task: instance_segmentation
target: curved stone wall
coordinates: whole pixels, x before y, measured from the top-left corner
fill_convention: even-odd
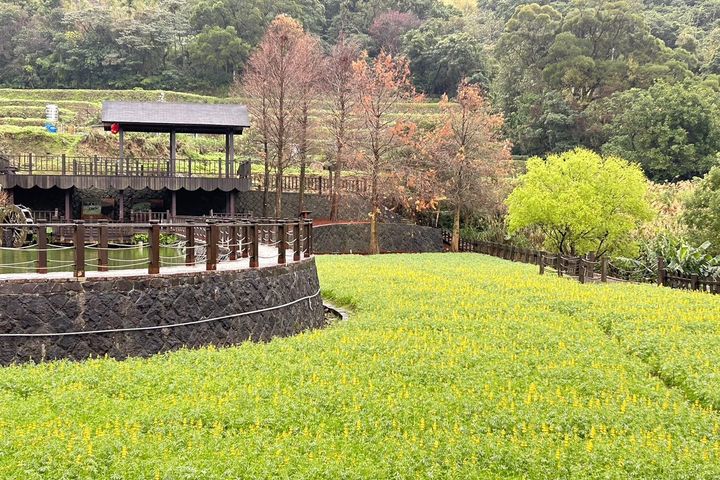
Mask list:
[[[444,247],[440,230],[430,227],[405,224],[378,223],[378,239],[381,253],[409,253],[442,252]],[[313,230],[313,252],[319,254],[367,254],[369,250],[370,227],[368,223],[356,224],[331,224],[315,226]]]
[[[321,298],[315,262],[312,258],[301,262],[278,266],[230,271],[174,273],[151,276],[96,278],[79,281],[72,279],[33,281],[13,280],[0,282],[0,334],[29,334],[153,327],[227,316],[289,303],[308,296],[312,297],[285,307],[265,312],[184,326],[114,333],[94,333],[68,336],[0,337],[0,363],[4,365],[16,362],[52,360],[61,358],[80,359],[107,355],[118,359],[133,356],[146,356],[186,346],[193,347],[211,344],[225,346],[248,340],[265,341],[277,336],[289,336],[305,330],[324,326],[325,320]]]

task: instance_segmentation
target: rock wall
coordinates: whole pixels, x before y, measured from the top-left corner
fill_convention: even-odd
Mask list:
[[[301,262],[279,266],[223,272],[202,272],[79,280],[74,279],[33,281],[17,280],[0,282],[0,334],[17,333],[47,333],[115,329],[166,325],[231,315],[284,304],[318,292],[319,285],[315,263],[313,258]],[[132,356],[146,356],[186,346],[193,347],[211,344],[223,346],[246,341],[267,341],[274,337],[293,335],[307,329],[323,327],[325,323],[321,298],[317,296],[280,309],[217,321],[177,327],[116,333],[98,333],[68,336],[26,337],[0,337],[0,364],[65,358],[78,359],[107,355],[116,358]]]
[[[370,207],[367,199],[351,194],[347,194],[340,197],[339,212],[339,218],[348,221],[363,221],[367,220]],[[330,217],[331,197],[326,195],[311,194],[304,195],[304,210],[310,210],[312,218],[325,219]],[[263,191],[258,191],[239,192],[238,196],[237,209],[239,213],[251,212],[256,216],[261,216],[263,208]],[[298,216],[298,192],[283,193],[282,204],[282,218],[293,218]],[[274,212],[275,192],[268,192],[268,215],[273,216]]]
[[[407,253],[442,252],[444,247],[440,230],[430,227],[404,224],[378,223],[378,239],[381,253]],[[332,224],[315,226],[313,230],[313,252],[319,254],[351,253],[364,254],[369,252],[370,224],[364,223],[362,224]]]

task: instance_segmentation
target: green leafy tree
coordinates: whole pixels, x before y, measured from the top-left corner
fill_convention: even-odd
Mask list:
[[[689,229],[689,237],[696,243],[710,241],[713,254],[720,254],[720,166],[714,166],[701,181],[691,196],[687,199],[682,219]]]
[[[635,247],[631,233],[643,222],[652,219],[652,211],[647,198],[647,181],[641,169],[637,166],[617,157],[603,157],[587,149],[577,149],[561,154],[551,155],[545,160],[534,156],[527,163],[527,173],[519,178],[519,183],[506,201],[508,208],[508,225],[510,233],[516,233],[526,228],[537,228],[544,234],[547,248],[558,253],[576,255],[594,251],[597,255],[627,253],[633,251]]]
[[[426,23],[422,26],[407,33],[404,39],[404,51],[410,62],[411,69],[414,73],[414,83],[424,92],[434,94],[442,94],[456,91],[463,77],[474,83],[487,84],[487,68],[481,44],[468,33],[462,30],[462,26],[453,22],[434,20]]]
[[[718,121],[718,94],[710,89],[698,84],[679,84],[673,85],[661,83],[646,90],[632,89],[613,98],[610,109],[614,116],[606,128],[607,141],[602,148],[604,153],[613,154],[641,164],[649,178],[654,181],[672,181],[688,179],[705,174],[713,164],[716,154],[720,149],[720,125]]]
[[[235,29],[231,26],[224,28],[215,26],[207,29],[195,37],[189,48],[189,56],[194,70],[200,79],[204,79],[210,85],[224,84],[232,81],[241,65],[243,65],[249,55],[250,47],[247,43],[237,36]]]

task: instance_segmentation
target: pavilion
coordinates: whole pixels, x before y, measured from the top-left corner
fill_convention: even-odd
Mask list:
[[[243,162],[236,168],[233,136],[239,135],[250,126],[247,106],[235,104],[219,104],[105,101],[102,106],[102,125],[105,130],[118,134],[119,148],[118,157],[67,157],[63,155],[23,155],[9,160],[9,165],[0,172],[3,187],[10,194],[16,193],[35,210],[58,206],[57,195],[64,194],[65,220],[71,220],[71,192],[75,189],[83,190],[93,188],[118,191],[120,203],[116,219],[124,221],[123,193],[125,189],[170,192],[169,216],[175,217],[177,212],[177,194],[181,189],[192,204],[202,202],[201,197],[193,194],[198,191],[225,193],[225,212],[234,212],[237,193],[251,190],[250,162]],[[225,135],[225,158],[216,160],[198,160],[186,159],[179,163],[177,157],[177,133]],[[167,133],[169,137],[169,158],[136,158],[127,155],[125,149],[125,134],[132,132]]]

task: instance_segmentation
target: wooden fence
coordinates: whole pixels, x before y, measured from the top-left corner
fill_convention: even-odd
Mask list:
[[[147,273],[151,275],[160,274],[161,266],[195,266],[204,262],[206,270],[216,270],[219,263],[247,258],[249,267],[254,268],[260,267],[260,258],[274,260],[279,264],[287,263],[289,254],[294,262],[312,256],[312,220],[303,218],[291,219],[235,218],[219,221],[209,218],[197,223],[189,219],[182,223],[160,223],[157,219],[144,224],[111,224],[106,221],[92,223],[79,220],[72,223],[56,223],[41,221],[35,224],[0,224],[0,232],[4,235],[20,229],[27,229],[31,240],[25,245],[17,247],[0,247],[0,251],[7,251],[9,263],[0,263],[0,270],[9,269],[21,275],[32,272],[43,274],[72,270],[72,276],[80,278],[85,277],[88,267],[104,273],[113,269],[127,269],[147,267]],[[126,229],[132,234],[145,234],[145,245],[117,245],[112,240],[116,229]],[[113,265],[109,254],[121,251],[137,250],[143,253],[143,259],[134,259],[129,263]],[[174,263],[167,265],[161,255],[162,247],[176,248],[179,254],[168,259],[179,259]],[[72,251],[72,260],[54,260],[47,254],[61,250]],[[162,234],[173,235],[179,240],[173,245],[162,244]],[[87,252],[94,252],[96,257],[91,260],[85,256]],[[64,243],[55,243],[62,235]],[[88,234],[94,240],[88,244]]]
[[[333,194],[334,184],[331,173],[329,176],[313,175],[309,175],[305,177],[305,193],[315,193],[319,195],[329,195]],[[340,189],[344,192],[363,194],[368,192],[368,179],[364,177],[349,176],[340,178]],[[281,180],[282,184],[282,191],[287,192],[298,192],[300,189],[300,177],[297,175],[283,175]],[[252,176],[252,185],[255,190],[263,190],[265,182],[264,174],[255,172]],[[269,190],[273,191],[277,189],[278,180],[276,176],[271,174],[269,178]]]
[[[606,256],[596,259],[592,253],[585,256],[569,256],[513,246],[508,244],[460,239],[459,250],[463,252],[481,253],[512,261],[538,265],[540,275],[552,270],[559,276],[566,276],[574,278],[582,283],[595,282],[623,282],[627,280],[608,274],[610,263]],[[665,261],[661,259],[658,263],[658,273],[657,284],[671,288],[701,291],[720,295],[720,279],[695,275],[681,275],[667,270]],[[450,244],[452,240],[452,233],[448,230],[443,230],[442,235],[445,243]]]

